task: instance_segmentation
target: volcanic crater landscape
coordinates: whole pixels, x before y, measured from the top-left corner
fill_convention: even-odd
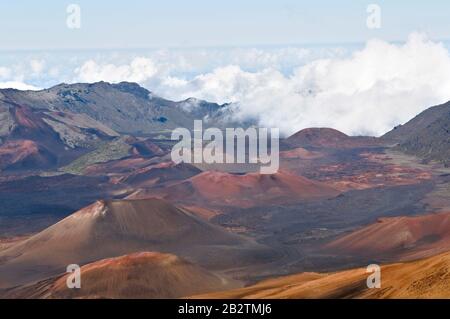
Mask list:
[[[208,127],[252,126],[256,123],[236,123],[228,106],[191,99],[175,102],[158,97],[135,83],[124,82],[116,84],[98,83],[61,84],[41,91],[0,90],[0,298],[382,298],[450,298],[450,171],[448,159],[450,147],[450,103],[432,107],[381,137],[350,136],[331,128],[307,128],[280,140],[280,168],[276,174],[263,175],[250,166],[241,165],[232,170],[227,165],[172,163],[170,152],[175,142],[170,139],[171,130],[178,127],[193,128],[194,120],[204,120]],[[381,264],[383,282],[381,290],[366,287],[366,265]],[[66,267],[74,263],[81,267],[81,289],[68,289]]]

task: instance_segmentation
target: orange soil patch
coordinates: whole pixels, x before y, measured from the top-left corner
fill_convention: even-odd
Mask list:
[[[373,299],[396,298],[450,298],[450,254],[446,253],[417,261],[386,265],[381,267],[381,289],[368,289],[367,284],[367,278],[372,273],[367,273],[365,268],[354,269],[327,274],[305,273],[267,280],[252,286],[229,291],[200,295],[192,298],[247,298],[251,299],[264,298],[298,299],[311,298],[366,298]]]
[[[280,152],[280,157],[286,159],[297,159],[310,160],[320,158],[324,156],[322,153],[314,151],[310,151],[303,148],[296,148],[291,150]]]

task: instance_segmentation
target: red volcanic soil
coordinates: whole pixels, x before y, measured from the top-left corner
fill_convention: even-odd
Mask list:
[[[144,188],[151,187],[158,183],[163,183],[171,181],[180,181],[191,177],[202,172],[201,170],[189,164],[182,163],[176,164],[170,161],[166,162],[157,162],[153,159],[147,159],[140,157],[130,158],[91,165],[82,171],[85,175],[100,176],[105,175],[112,176],[116,176],[115,183],[123,183],[135,188]]]
[[[326,245],[326,250],[353,256],[364,256],[372,258],[394,258],[402,260],[409,260],[433,255],[450,250],[450,213],[435,214],[413,217],[403,217],[385,218],[381,219],[376,223],[368,226],[344,236]]]
[[[67,289],[65,276],[55,283],[54,290],[55,297],[62,298],[178,298],[192,294],[193,291],[202,292],[223,290],[238,285],[235,282],[214,274],[175,255],[151,252],[143,252],[99,261],[82,267],[81,274],[83,279],[82,288],[78,290]]]
[[[15,125],[10,137],[14,139],[28,139],[41,142],[42,144],[47,146],[53,151],[57,150],[50,147],[56,147],[60,142],[60,141],[57,135],[50,126],[46,124],[42,118],[42,114],[34,113],[29,107],[19,106],[17,105],[14,110]]]
[[[323,148],[321,147],[330,148],[353,148],[360,147],[381,145],[381,142],[377,139],[373,137],[357,137],[349,136],[337,130],[329,128],[310,128],[299,131],[285,140],[286,144],[292,147],[316,147]]]
[[[164,183],[170,181],[180,181],[194,176],[202,172],[201,170],[189,164],[182,163],[176,164],[170,161],[171,162],[164,162],[148,166],[137,170],[123,178],[122,182],[136,188],[141,188],[150,187],[158,183]]]
[[[0,250],[6,249],[7,248],[17,243],[25,240],[31,236],[29,235],[18,235],[20,236],[7,237],[1,238],[0,236]]]
[[[45,113],[38,110],[34,110],[28,107],[16,105],[12,111],[12,115],[14,119],[14,123],[13,128],[10,134],[7,138],[7,141],[32,141],[38,145],[41,154],[48,160],[52,161],[52,166],[69,162],[84,152],[81,150],[68,150],[60,138],[58,133],[49,125],[44,120],[47,116]],[[36,168],[32,166],[34,164],[33,160],[29,167],[28,163],[25,163],[27,167],[20,167],[21,169]],[[37,168],[42,168],[42,166],[50,166],[37,163]]]
[[[139,141],[132,144],[133,147],[131,151],[133,153],[131,154],[147,157],[160,156],[164,155],[165,151],[159,147],[159,146],[148,140],[143,140],[145,141]]]
[[[150,190],[141,192],[134,195],[136,197],[154,196],[186,203],[200,203],[204,205],[251,207],[267,204],[277,204],[305,200],[334,197],[338,195],[339,191],[322,183],[313,181],[303,177],[294,175],[287,172],[280,172],[270,175],[265,175],[257,173],[250,173],[243,175],[234,174],[212,171],[208,171],[197,175],[183,182],[177,183],[163,189]]]
[[[13,168],[25,168],[29,167],[38,168],[47,167],[52,165],[56,162],[56,158],[49,152],[31,140],[17,140],[13,141],[8,141],[0,146],[0,169]]]
[[[15,119],[18,125],[28,129],[32,129],[36,130],[43,129],[47,129],[47,125],[37,116],[32,112],[29,108],[21,106],[17,106],[14,110],[14,113]]]
[[[295,160],[284,167],[299,173],[304,172],[308,177],[318,181],[323,182],[343,192],[353,189],[367,189],[376,187],[380,187],[418,184],[433,178],[433,174],[431,169],[422,167],[416,167],[393,162],[392,158],[378,150],[371,152],[363,152],[348,160],[342,160],[329,163],[325,161],[317,160],[296,162]]]
[[[133,298],[137,299],[148,298],[152,299],[159,298],[179,298],[194,294],[219,291],[227,289],[239,287],[237,282],[211,272],[190,262],[171,254],[152,252],[142,252],[113,258],[105,259],[91,263],[81,267],[81,289],[67,289],[68,274],[56,279],[49,279],[40,283],[12,290],[5,297],[10,298],[55,298],[59,299],[88,298],[110,298],[119,299]]]
[[[104,163],[99,163],[90,165],[83,170],[83,175],[109,175],[130,173],[136,170],[153,164],[153,161],[151,159],[147,159],[140,157],[133,157],[119,160],[115,160]]]
[[[156,199],[128,200],[99,201],[77,212],[39,233],[0,252],[0,288],[24,284],[51,277],[64,272],[67,265],[75,263],[81,265],[97,260],[142,251],[153,251],[170,252],[197,262],[201,265],[221,269],[247,263],[256,263],[267,260],[272,251],[246,238],[230,233],[223,229],[197,217],[188,211],[174,206],[165,201]]]
[[[428,171],[397,165],[364,165],[358,166],[358,162],[349,162],[340,164],[320,166],[317,170],[317,180],[324,182],[333,187],[342,191],[346,191],[352,189],[365,189],[379,187],[417,184],[432,178],[432,174]]]
[[[324,156],[322,153],[314,151],[310,151],[303,148],[296,148],[294,149],[280,152],[280,157],[286,159],[298,159],[309,160],[316,159],[320,158]]]

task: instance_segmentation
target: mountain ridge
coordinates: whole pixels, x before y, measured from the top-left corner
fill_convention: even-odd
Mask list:
[[[383,136],[384,140],[393,142],[397,144],[395,149],[410,155],[417,156],[427,162],[434,161],[442,163],[446,166],[450,166],[450,101],[443,104],[431,107],[422,112],[409,121],[405,124],[397,127]]]
[[[205,101],[188,99],[183,101],[175,102],[156,96],[150,91],[133,82],[122,82],[115,84],[101,81],[93,83],[58,84],[50,88],[37,91],[24,91],[12,89],[0,89],[0,106],[23,105],[31,108],[52,111],[71,112],[77,114],[85,114],[91,118],[102,123],[107,123],[110,128],[124,134],[145,134],[180,127],[192,128],[194,119],[201,119],[207,117],[212,126],[225,122],[224,118],[228,113],[227,104],[220,105],[216,103],[210,103]]]

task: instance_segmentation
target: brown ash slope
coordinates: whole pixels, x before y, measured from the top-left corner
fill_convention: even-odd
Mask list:
[[[39,233],[0,251],[0,282],[3,288],[32,282],[56,275],[65,271],[66,266],[73,263],[81,265],[101,259],[142,251],[154,251],[174,253],[208,267],[220,269],[262,262],[274,256],[274,252],[244,237],[232,234],[197,217],[186,210],[178,208],[162,200],[151,199],[143,200],[99,201],[73,214]]]
[[[408,263],[387,264],[381,267],[381,289],[369,289],[366,282],[368,275],[365,268],[354,269],[332,273],[305,273],[267,280],[252,286],[235,290],[201,295],[193,298],[248,298],[253,299],[262,298],[301,299],[355,298],[376,299],[431,298],[450,298],[450,254],[447,253]]]
[[[274,205],[309,200],[331,198],[337,196],[340,192],[333,188],[323,183],[313,181],[306,178],[282,171],[275,174],[265,175],[258,173],[235,174],[213,171],[203,172],[183,181],[175,183],[166,187],[142,190],[130,196],[134,198],[158,197],[185,204],[191,204],[202,205],[206,207],[229,207],[244,208],[265,205]]]
[[[297,147],[332,148],[348,148],[365,147],[382,145],[382,141],[374,137],[356,136],[349,136],[337,130],[329,128],[306,128],[292,135],[282,142],[292,148],[293,147]]]
[[[30,298],[71,299],[75,298],[90,299],[107,298],[111,299],[146,298],[178,298],[195,294],[226,290],[239,287],[239,283],[223,276],[209,271],[175,255],[155,252],[142,252],[101,260],[82,266],[81,271],[82,284],[80,289],[69,289],[66,284],[69,274],[47,279],[31,285],[6,290],[0,293],[3,298]]]
[[[429,214],[420,216],[408,217],[404,216],[380,219],[375,223],[362,228],[341,237],[326,245],[327,250],[344,255],[365,257],[380,260],[409,260],[432,256],[450,250],[450,213],[446,212],[437,214]]]

